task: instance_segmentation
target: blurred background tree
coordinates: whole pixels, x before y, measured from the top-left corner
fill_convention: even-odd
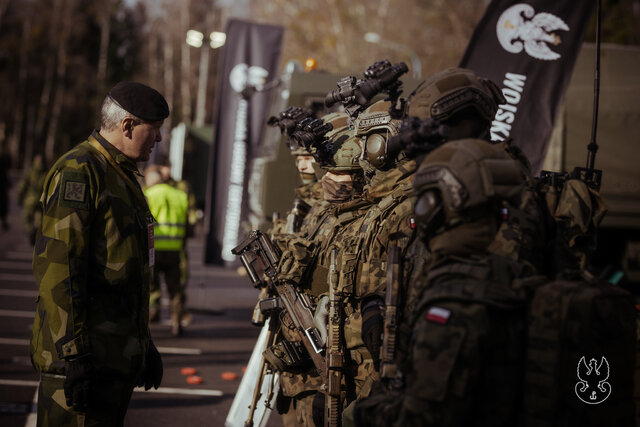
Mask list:
[[[9,152],[12,168],[28,168],[34,155],[40,152],[50,162],[87,136],[97,124],[97,110],[106,90],[119,80],[138,80],[155,87],[165,95],[172,113],[167,123],[167,129],[181,122],[211,123],[220,48],[209,50],[207,36],[212,31],[223,31],[228,17],[235,17],[283,26],[286,30],[281,59],[283,64],[291,60],[302,63],[311,56],[316,60],[318,68],[338,75],[359,74],[374,61],[386,58],[393,62],[403,61],[415,68],[415,58],[420,60],[422,78],[445,67],[456,66],[476,25],[490,0],[275,0],[0,0],[0,126],[0,151]],[[603,0],[603,42],[640,45],[640,0]],[[185,42],[186,32],[191,29],[203,32],[205,39],[201,48],[190,47]],[[197,104],[199,72],[207,72],[206,102],[201,109]],[[594,21],[586,39],[594,40]]]

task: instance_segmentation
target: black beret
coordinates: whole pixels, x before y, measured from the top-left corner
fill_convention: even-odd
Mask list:
[[[165,99],[159,92],[152,88],[143,84],[136,82],[119,82],[110,90],[108,96],[128,112],[141,119],[150,122],[163,120],[169,116],[169,108]]]

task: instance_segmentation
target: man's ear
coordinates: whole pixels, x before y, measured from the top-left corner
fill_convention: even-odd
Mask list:
[[[131,139],[132,137],[133,130],[134,126],[134,119],[130,117],[127,117],[122,120],[120,124],[121,130],[123,134],[126,138]]]

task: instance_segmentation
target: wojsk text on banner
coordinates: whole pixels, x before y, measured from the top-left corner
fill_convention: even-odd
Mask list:
[[[514,144],[520,147],[530,160],[534,174],[538,173],[543,162],[554,125],[558,108],[562,101],[580,49],[595,1],[553,0],[533,0],[524,2],[513,0],[493,0],[476,28],[462,59],[459,67],[469,68],[481,76],[492,80],[500,86],[507,101],[497,112],[491,128],[491,139],[499,142],[513,137]]]
[[[227,40],[222,53],[222,59],[219,69],[214,121],[215,133],[209,164],[205,221],[206,236],[205,249],[205,262],[209,264],[235,263],[236,257],[230,253],[237,244],[242,222],[247,218],[248,207],[246,194],[250,162],[260,145],[270,101],[271,91],[267,90],[278,77],[277,69],[283,34],[283,27],[259,24],[238,20],[230,20],[226,27]]]

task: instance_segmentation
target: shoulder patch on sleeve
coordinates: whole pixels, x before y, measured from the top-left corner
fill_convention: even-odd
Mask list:
[[[88,177],[85,173],[70,171],[63,171],[61,177],[60,192],[59,205],[76,209],[81,209],[88,210],[89,206],[88,199],[88,191],[89,181]]]

